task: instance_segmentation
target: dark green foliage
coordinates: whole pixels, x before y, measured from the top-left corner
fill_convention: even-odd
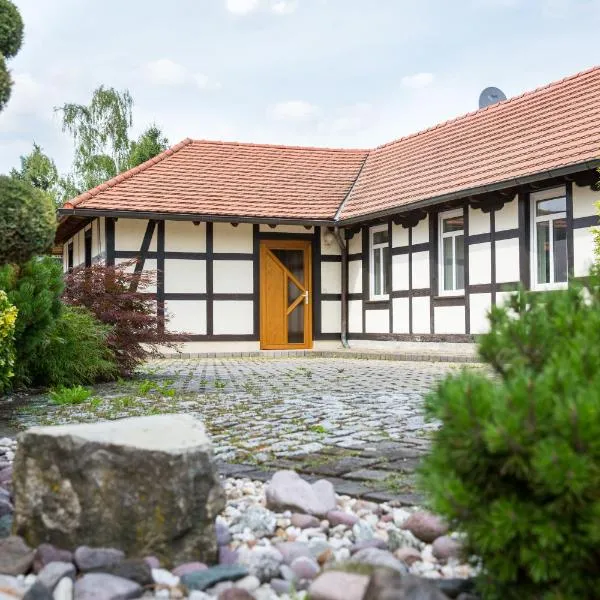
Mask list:
[[[14,178],[22,180],[43,191],[50,195],[54,204],[56,195],[59,178],[57,167],[52,159],[44,153],[42,149],[38,144],[34,143],[32,151],[27,155],[21,155],[20,160],[21,164],[19,169],[12,169],[10,175]]]
[[[52,200],[47,194],[25,182],[8,176],[0,176],[0,265],[10,263],[22,264],[37,254],[42,254],[49,250],[53,242],[56,228],[56,220],[55,211]]]
[[[80,384],[86,384],[113,379],[116,375],[116,365],[113,354],[107,345],[107,340],[112,328],[101,323],[85,308],[64,306],[45,344],[39,347],[35,353],[37,381],[45,386],[76,387],[53,398],[56,403],[76,403],[87,399],[89,393],[82,399]]]
[[[19,310],[15,331],[15,342],[17,353],[14,384],[18,386],[44,383],[38,371],[37,363],[41,354],[48,345],[50,335],[61,313],[60,297],[64,287],[61,263],[50,257],[40,257],[31,260],[21,267],[9,265],[0,269],[0,288],[6,292],[10,301]]]
[[[491,310],[491,332],[481,337],[479,354],[493,367],[496,377],[469,371],[447,378],[426,401],[428,415],[442,422],[422,472],[423,487],[431,495],[432,507],[468,534],[471,550],[483,560],[484,570],[480,583],[485,599],[597,599],[600,586],[600,386],[600,276],[593,272],[586,286],[573,286],[567,291],[544,293],[521,292],[513,297],[509,307]]]
[[[17,54],[21,47],[23,40],[24,25],[20,14],[14,3],[9,0],[0,0],[0,54],[7,58],[12,58]]]
[[[161,131],[156,125],[152,125],[140,136],[138,140],[130,142],[130,151],[129,155],[128,168],[133,168],[153,158],[168,148],[168,141]]]
[[[13,82],[9,71],[6,64],[4,57],[0,54],[0,111],[3,110],[6,105],[10,99],[11,95],[12,87]]]

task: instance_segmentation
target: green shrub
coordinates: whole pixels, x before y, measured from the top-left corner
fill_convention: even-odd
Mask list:
[[[10,99],[12,93],[12,89],[13,81],[5,61],[4,57],[0,53],[0,111],[7,105]]]
[[[7,58],[13,58],[19,51],[23,41],[24,25],[20,14],[14,3],[9,0],[0,0],[0,54]]]
[[[10,387],[11,380],[14,374],[13,370],[15,357],[14,338],[14,332],[18,311],[9,301],[6,293],[0,290],[0,394],[6,392]]]
[[[59,405],[76,405],[81,404],[90,398],[92,394],[91,390],[80,385],[72,387],[66,387],[62,386],[50,391],[50,397],[53,403]]]
[[[52,197],[25,181],[6,176],[0,176],[0,265],[9,263],[22,264],[35,255],[47,253],[53,242],[56,229],[56,217]],[[2,100],[1,96],[4,86],[0,75],[0,109]]]
[[[569,290],[546,293],[518,292],[506,307],[491,310],[491,331],[482,337],[479,346],[481,357],[493,367],[496,377],[468,371],[447,378],[426,400],[427,414],[443,423],[434,436],[432,448],[421,472],[422,484],[431,499],[432,507],[468,535],[470,550],[482,559],[483,569],[479,584],[485,598],[501,599],[596,599],[600,588],[600,335],[600,276],[594,271],[586,284],[571,286]]]
[[[118,372],[114,355],[107,344],[107,339],[111,332],[111,327],[101,323],[85,308],[65,306],[49,335],[47,343],[40,347],[33,358],[36,364],[36,383],[45,386],[72,386],[113,379]]]
[[[19,311],[15,332],[16,359],[14,384],[18,386],[31,385],[44,385],[43,377],[40,372],[38,363],[39,359],[47,349],[51,334],[62,309],[60,298],[64,287],[63,281],[62,268],[58,261],[50,257],[33,258],[21,267],[10,265],[0,268],[0,289],[6,292],[9,300]]]

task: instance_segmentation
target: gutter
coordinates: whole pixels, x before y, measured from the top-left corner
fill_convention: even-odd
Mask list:
[[[341,330],[340,339],[343,347],[349,349],[348,336],[348,251],[348,247],[342,236],[337,225],[334,229],[334,235],[335,237],[341,252],[341,310]]]
[[[534,183],[583,171],[597,169],[600,165],[600,159],[591,159],[576,164],[549,170],[530,175],[514,178],[491,184],[469,188],[429,198],[402,206],[398,206],[345,219],[339,219],[339,210],[336,226],[352,225],[375,219],[386,217],[454,200],[467,198],[469,196],[499,191],[510,187]]]

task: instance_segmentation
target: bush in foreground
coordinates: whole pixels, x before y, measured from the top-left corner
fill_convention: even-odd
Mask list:
[[[15,325],[18,312],[16,308],[9,301],[6,293],[0,290],[0,394],[6,392],[10,387],[12,378],[14,374],[13,370],[15,357],[14,336]]]
[[[479,346],[481,357],[492,366],[497,378],[471,371],[448,377],[426,400],[427,413],[442,423],[441,429],[435,433],[431,452],[421,472],[423,488],[431,495],[432,507],[468,535],[470,550],[482,559],[484,569],[479,583],[485,598],[496,599],[586,599],[597,598],[600,587],[600,359],[600,276],[594,272],[586,285],[573,286],[567,291],[540,293],[518,292],[506,307],[492,309],[490,317],[491,331],[482,337]]]
[[[177,347],[170,335],[165,332],[165,325],[168,321],[167,315],[164,322],[157,314],[156,300],[155,295],[148,292],[154,284],[155,274],[147,271],[136,273],[130,270],[134,263],[126,263],[116,266],[108,266],[97,264],[87,268],[75,268],[66,278],[63,299],[69,305],[85,307],[94,314],[97,319],[113,328],[107,340],[108,345],[114,354],[121,375],[130,375],[136,367],[148,358],[159,355],[158,345],[169,347]]]
[[[9,263],[22,264],[35,255],[43,254],[49,250],[53,242],[56,229],[56,220],[54,204],[49,195],[22,180],[6,176],[0,175],[0,265]],[[0,90],[3,85],[0,75]]]

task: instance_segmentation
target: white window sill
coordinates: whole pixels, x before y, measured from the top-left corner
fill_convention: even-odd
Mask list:
[[[562,283],[548,284],[539,284],[532,287],[532,291],[551,291],[564,290],[568,289],[568,282],[560,282]]]
[[[465,295],[465,291],[463,290],[459,290],[453,291],[455,290],[451,291],[440,291],[438,295],[439,298],[457,298],[464,297]]]

